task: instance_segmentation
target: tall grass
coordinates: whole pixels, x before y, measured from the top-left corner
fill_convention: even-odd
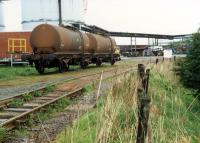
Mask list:
[[[197,100],[190,95],[193,91],[186,89],[178,82],[178,77],[172,72],[173,65],[169,61],[158,65],[151,66],[151,73],[150,77],[149,94],[152,98],[147,142],[158,143],[196,143],[200,142],[200,106]],[[130,75],[126,75],[113,81],[112,89],[107,92],[107,96],[101,96],[100,100],[98,101],[97,108],[93,109],[73,123],[73,127],[58,137],[58,142],[65,143],[67,142],[72,143],[132,143],[136,141],[137,129],[137,88],[138,84],[136,75],[132,74]]]
[[[195,93],[192,90],[186,89],[180,84],[177,76],[173,73],[172,69],[173,67],[171,63],[168,62],[164,64],[163,63],[155,67],[152,71],[150,83],[150,93],[152,97],[151,114],[151,119],[150,123],[153,136],[152,137],[153,142],[158,142],[156,143],[164,142],[193,143],[200,143],[200,123],[199,125],[200,117],[200,105],[197,100],[190,95]]]

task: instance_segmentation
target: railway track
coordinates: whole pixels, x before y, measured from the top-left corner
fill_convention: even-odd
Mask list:
[[[44,89],[50,86],[54,86],[65,82],[68,82],[82,78],[87,77],[93,76],[101,74],[101,72],[96,72],[94,73],[86,74],[78,76],[73,76],[69,78],[69,77],[67,78],[63,77],[63,79],[56,80],[53,82],[39,86],[35,88],[29,89],[25,91],[19,92],[15,94],[14,94],[11,96],[6,96],[6,98],[0,99],[0,108],[3,108],[4,107],[14,99],[19,98],[23,95],[35,92],[35,91],[39,91]],[[105,70],[104,73],[115,71],[117,69],[112,69],[110,70]],[[136,65],[131,66],[133,67]]]
[[[40,109],[45,107],[56,102],[57,101],[65,97],[71,97],[81,93],[82,89],[83,88],[80,88],[68,93],[65,93],[57,91],[56,92],[52,94],[50,93],[46,95],[39,97],[35,98],[31,101],[24,103],[23,106],[19,107],[7,107],[3,109],[0,113],[0,126],[4,127],[8,129],[11,129],[23,122],[24,122],[24,117],[25,117],[30,114],[39,110]]]
[[[0,112],[0,127],[3,127],[7,129],[11,129],[15,127],[24,122],[25,122],[25,120],[28,115],[38,111],[39,110],[54,103],[63,98],[68,97],[80,96],[82,92],[82,86],[80,89],[80,87],[70,91],[64,91],[56,89],[55,91],[51,92],[39,97],[32,97],[34,98],[30,100],[23,103],[23,105],[19,107],[15,107],[9,106],[9,102],[12,101],[10,100],[6,105],[4,101],[4,105],[2,108]],[[133,67],[119,73],[115,73],[111,71],[115,71],[117,69],[104,71],[104,73],[109,72],[111,72],[112,75],[104,78],[113,77],[115,77],[126,73],[134,70]],[[101,72],[100,72],[89,75],[81,76],[81,78],[85,78],[87,77],[101,74]],[[80,76],[79,78],[77,77],[76,79],[80,79]],[[42,89],[41,87],[40,90]]]

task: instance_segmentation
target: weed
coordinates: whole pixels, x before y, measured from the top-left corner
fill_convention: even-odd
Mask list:
[[[53,92],[55,90],[55,86],[51,85],[52,86],[47,86],[45,89],[46,92]]]
[[[42,96],[42,92],[40,91],[35,91],[33,94],[33,96],[37,97],[41,97]]]
[[[55,106],[57,106],[55,107],[59,109],[57,110],[61,109],[60,110],[64,109],[64,108],[72,103],[72,102],[69,98],[65,98],[63,99],[58,101]]]
[[[32,115],[30,115],[26,117],[26,121],[27,125],[32,125],[34,122],[34,115],[30,114]]]
[[[61,111],[67,106],[73,103],[69,98],[65,98],[61,99],[52,105],[45,109],[45,111],[41,111],[37,113],[37,115],[41,120],[45,120],[47,119],[54,114],[59,112],[60,111]]]
[[[29,136],[30,133],[27,131],[27,129],[22,126],[19,126],[17,130],[14,130],[13,135],[16,136],[20,137]]]
[[[4,138],[5,140],[6,134],[6,129],[1,127],[0,127],[0,142],[3,142]]]
[[[87,84],[89,85],[84,86],[83,91],[85,94],[92,92],[94,88],[91,84]]]
[[[28,94],[24,94],[23,97],[23,101],[29,101],[33,99],[33,96],[31,94],[27,93]]]
[[[10,106],[13,107],[20,107],[24,104],[24,100],[19,98],[20,99],[15,99],[11,102]]]

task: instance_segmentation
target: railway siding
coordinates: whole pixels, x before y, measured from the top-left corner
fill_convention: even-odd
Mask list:
[[[47,81],[45,82],[40,82],[34,83],[30,85],[27,85],[18,87],[14,87],[10,88],[0,89],[0,104],[5,101],[5,102],[10,100],[11,99],[22,95],[27,93],[34,92],[34,91],[44,89],[46,87],[59,84],[61,83],[68,82],[74,80],[76,80],[80,78],[91,76],[97,75],[101,73],[102,72],[97,72],[95,71],[91,73],[86,74],[88,73],[78,75],[74,75],[70,76],[68,75],[61,78],[56,79]],[[106,70],[103,72],[108,72],[116,70],[115,67],[114,69]]]
[[[70,82],[64,83],[63,87],[65,87],[64,90],[63,88],[59,88],[59,85],[55,90],[55,91],[42,95],[44,96],[32,97],[34,98],[29,97],[23,102],[18,106],[12,106],[10,103],[3,107],[3,109],[0,113],[0,126],[2,126],[6,128],[11,129],[16,126],[23,122],[24,122],[24,118],[28,115],[41,109],[49,105],[54,103],[59,100],[65,97],[70,97],[75,95],[76,96],[78,92],[82,92],[81,91],[85,84],[91,83],[91,82],[96,80],[100,78],[99,77],[100,73],[96,73],[92,75],[87,75],[76,78],[78,80],[71,80],[71,82],[73,82],[77,84],[77,86],[72,86],[77,88],[65,88],[68,86],[70,87]],[[107,78],[111,77],[118,76],[121,74],[123,74],[129,72],[133,70],[133,68],[129,68],[131,69],[122,70],[122,69],[115,72],[113,70],[105,71],[104,79]],[[17,101],[20,102],[20,101],[21,100]],[[83,82],[80,81],[82,80]],[[79,94],[77,95],[80,95],[80,93]]]
[[[20,107],[14,108],[15,107],[11,108],[10,107],[6,108],[0,112],[0,126],[2,126],[9,129],[15,127],[17,121],[19,123],[23,121],[21,119],[29,114],[30,114],[38,110],[63,98],[66,97],[74,96],[74,94],[80,94],[80,93],[82,90],[82,88],[79,88],[75,90],[70,92],[62,92],[56,91],[52,93],[48,94],[45,95],[41,97],[37,97],[32,100],[32,101],[25,103]]]

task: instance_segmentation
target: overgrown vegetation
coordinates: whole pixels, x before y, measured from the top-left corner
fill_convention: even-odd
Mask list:
[[[2,142],[6,136],[6,129],[1,127],[0,128],[0,142]]]
[[[123,77],[127,80],[117,79],[109,92],[107,92],[108,96],[102,96],[99,100],[97,104],[97,108],[86,114],[74,123],[72,129],[66,133],[63,133],[58,140],[58,142],[65,143],[65,142],[82,143],[86,143],[103,142],[101,143],[111,142],[115,143],[123,141],[124,142],[133,142],[135,138],[135,129],[136,129],[135,125],[137,116],[136,103],[136,98],[135,94],[137,83],[132,81],[136,81],[136,77],[132,74],[131,76],[126,75]]]
[[[51,85],[49,87],[48,85],[45,89],[46,92],[53,92],[55,90],[55,86]]]
[[[150,91],[152,98],[151,116],[150,121],[152,138],[153,142],[157,142],[158,143],[163,142],[163,143],[167,142],[194,143],[200,143],[200,134],[199,130],[200,126],[199,122],[200,112],[200,106],[197,99],[191,96],[195,94],[193,90],[186,89],[179,81],[179,77],[174,74],[172,70],[173,68],[171,63],[165,63],[163,66],[162,63],[154,69],[151,75],[150,86]]]
[[[22,98],[23,98],[23,101],[26,101],[24,102],[32,100],[33,98],[32,94],[28,93],[26,94],[24,94]]]
[[[197,90],[197,92],[196,96],[199,96],[199,97],[199,101],[200,99],[199,93],[200,95],[200,31],[196,32],[198,33],[193,34],[192,43],[192,48],[189,49],[189,53],[185,59],[181,60],[177,63],[178,68],[175,69],[178,75],[180,75],[180,78],[183,84],[187,87],[192,88]]]
[[[89,93],[94,90],[94,85],[89,84],[85,86],[84,85],[83,91],[85,94]]]
[[[42,96],[42,92],[40,91],[37,91],[33,92],[33,95],[36,97],[41,97]]]
[[[10,104],[9,106],[12,107],[19,107],[23,106],[24,102],[23,98],[17,98],[19,99],[14,99]]]
[[[32,93],[27,93],[23,95],[22,96],[22,97],[14,99],[10,104],[9,106],[12,107],[19,107],[23,106],[24,103],[28,101],[30,101],[35,97],[41,97],[43,95],[42,91],[36,91]],[[48,86],[46,90],[44,91],[49,92],[50,92],[54,91],[55,87],[53,86]]]
[[[49,117],[50,117],[56,113],[57,113],[64,110],[67,106],[73,103],[73,101],[68,98],[63,98],[57,101],[57,102],[52,105],[48,106],[43,112],[42,110],[35,115],[37,116],[33,115],[34,116],[29,119],[29,123],[32,124],[33,120],[32,120],[33,118],[37,120],[38,120],[38,116],[42,121],[49,119]]]
[[[73,101],[68,98],[62,98],[55,103],[49,106],[43,110],[40,111],[34,114],[32,114],[26,118],[26,123],[27,125],[32,127],[33,124],[36,123],[38,124],[38,120],[43,121],[47,120],[48,119],[59,112],[63,111],[67,106],[73,103]],[[27,128],[26,126],[20,126],[15,130],[14,130],[9,134],[13,137],[17,136],[16,137],[18,138],[21,137],[23,138],[27,136],[27,137],[31,135],[31,134]],[[6,136],[8,136],[5,129],[0,127],[0,142],[6,142]]]
[[[152,69],[150,77],[149,93],[152,98],[149,126],[148,141],[155,143],[170,143],[174,142],[187,143],[200,143],[200,134],[199,130],[200,126],[199,122],[200,112],[200,106],[197,101],[192,95],[195,93],[192,90],[186,89],[179,83],[177,77],[172,70],[172,63],[165,62],[164,65],[161,63]],[[115,80],[113,86],[109,92],[108,90],[107,96],[102,96],[98,102],[97,108],[93,109],[73,123],[72,128],[58,136],[57,142],[66,143],[64,142],[75,143],[126,143],[135,142],[137,131],[137,89],[137,82],[136,78],[133,74],[131,77]]]
[[[35,94],[33,93],[34,94],[30,93],[25,93],[27,94],[22,95],[22,97],[14,99],[10,104],[9,106],[14,107],[19,107],[23,106],[24,103],[33,99]]]

